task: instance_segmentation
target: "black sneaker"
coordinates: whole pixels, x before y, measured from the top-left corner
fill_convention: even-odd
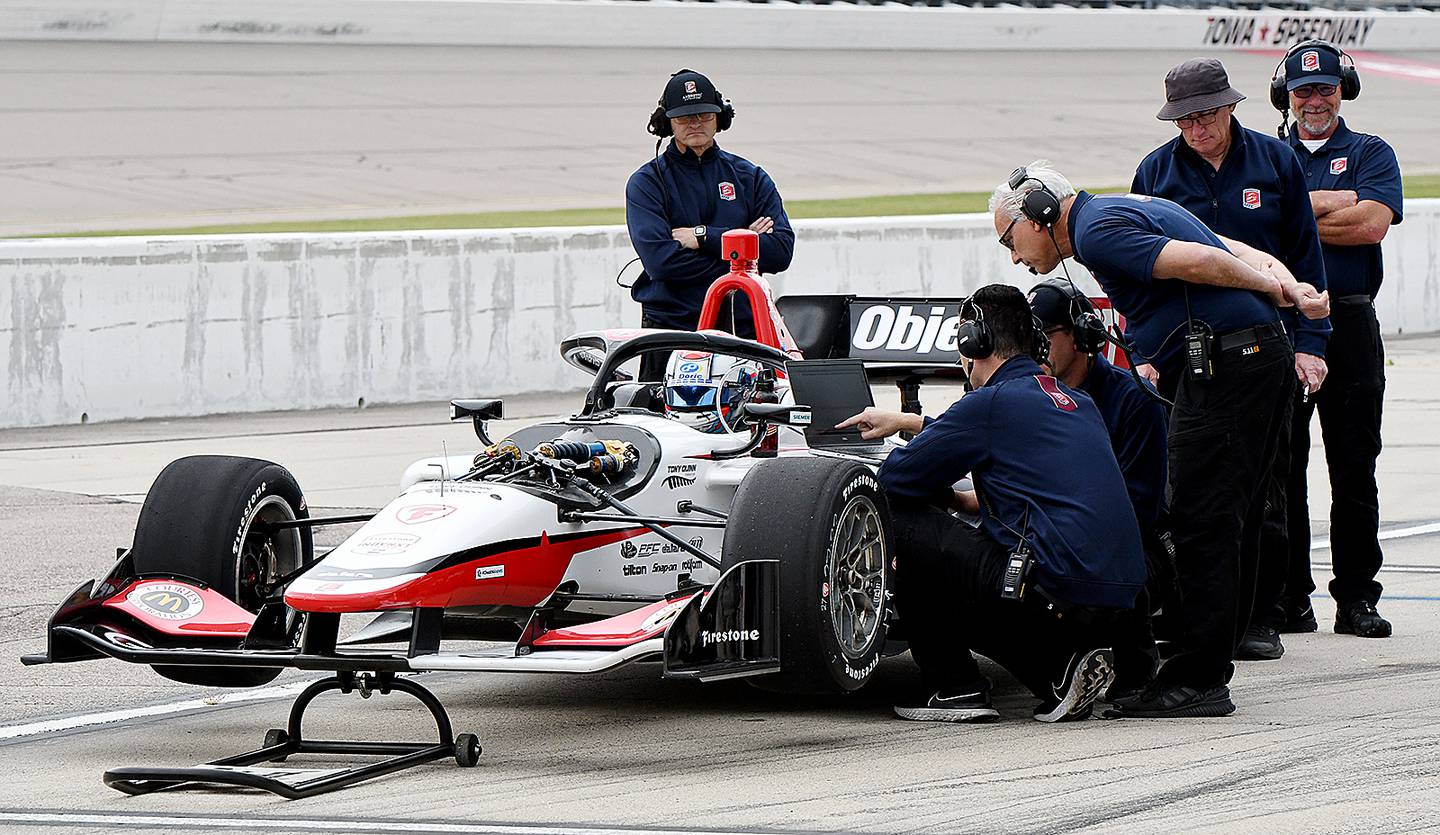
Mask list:
[[[1285,621],[1278,630],[1282,633],[1313,633],[1318,631],[1318,623],[1312,606],[1307,599],[1302,608],[1296,609],[1287,609]]]
[[[1221,685],[1201,691],[1185,686],[1160,684],[1158,682],[1139,697],[1118,706],[1114,712],[1118,717],[1156,718],[1215,717],[1227,716],[1237,709],[1230,698],[1228,687]]]
[[[1122,706],[1139,698],[1153,684],[1153,678],[1151,680],[1139,683],[1125,683],[1117,680],[1109,687],[1104,696],[1103,700],[1113,705]]]
[[[1338,634],[1348,634],[1370,638],[1384,638],[1392,635],[1392,625],[1379,614],[1374,604],[1367,601],[1358,601],[1353,603],[1342,605],[1337,609],[1334,631]]]
[[[1236,651],[1236,660],[1270,660],[1279,659],[1284,653],[1279,631],[1269,626],[1252,624],[1246,631]]]
[[[1054,697],[1045,701],[1034,709],[1033,717],[1038,721],[1047,722],[1076,721],[1090,717],[1094,703],[1105,691],[1114,678],[1114,655],[1110,649],[1095,649],[1075,654],[1067,665],[1059,683],[1052,687]]]
[[[998,720],[999,714],[992,704],[988,688],[981,689],[972,687],[960,689],[941,689],[919,704],[895,705],[893,710],[900,718],[917,721],[932,721],[966,723],[984,723]]]

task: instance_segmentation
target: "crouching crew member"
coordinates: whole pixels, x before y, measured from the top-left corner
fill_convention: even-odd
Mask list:
[[[1167,410],[1151,385],[1109,362],[1101,353],[1107,343],[1104,323],[1089,299],[1069,280],[1056,278],[1039,282],[1027,293],[1031,309],[1049,341],[1048,371],[1068,387],[1089,395],[1101,414],[1139,525],[1149,578],[1127,626],[1120,627],[1115,634],[1116,679],[1107,697],[1118,698],[1140,692],[1153,679],[1158,662],[1150,616],[1154,607],[1179,604],[1173,592],[1175,573],[1162,523],[1167,470]]]
[[[1090,269],[1117,309],[1127,317],[1132,338],[1165,378],[1178,381],[1170,423],[1168,468],[1170,519],[1182,600],[1180,652],[1161,667],[1155,684],[1122,706],[1127,716],[1224,716],[1234,711],[1228,688],[1234,652],[1250,616],[1267,477],[1296,382],[1293,353],[1275,305],[1297,304],[1307,316],[1326,315],[1329,297],[1292,277],[1272,256],[1230,241],[1244,261],[1188,211],[1167,200],[1138,195],[1092,195],[1079,191],[1043,160],[1017,170],[991,197],[995,228],[1015,261],[1045,275],[1071,255]]]
[[[901,430],[919,432],[909,444],[891,453],[878,473],[893,507],[897,598],[913,656],[923,672],[925,693],[894,710],[905,719],[958,722],[995,720],[989,682],[981,673],[971,651],[990,657],[1017,677],[1042,703],[1033,710],[1034,719],[1049,722],[1086,718],[1111,679],[1113,663],[1108,630],[1119,612],[1132,607],[1146,577],[1137,524],[1103,421],[1093,402],[1045,373],[1037,363],[1044,341],[1021,291],[999,284],[981,288],[962,306],[959,345],[973,390],[936,419],[870,408],[840,425],[860,427],[865,438],[881,438]],[[980,515],[978,529],[943,511],[949,507]],[[976,491],[958,494],[951,486],[969,474]]]
[[[732,229],[750,229],[760,234],[759,270],[763,273],[782,272],[790,266],[795,237],[775,183],[762,168],[717,146],[714,135],[730,127],[735,111],[705,75],[684,68],[671,77],[647,128],[657,138],[657,156],[632,174],[626,186],[626,218],[630,238],[645,270],[632,287],[632,297],[642,305],[642,327],[695,330],[707,288],[730,269],[721,251],[722,235]],[[748,302],[735,294],[731,325],[740,336],[754,337]],[[641,379],[659,380],[664,370],[664,354],[651,353]],[[671,139],[661,154],[658,147],[666,138]]]

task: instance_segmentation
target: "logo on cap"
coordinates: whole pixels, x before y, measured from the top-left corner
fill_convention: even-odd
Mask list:
[[[1339,157],[1341,158],[1332,159],[1330,163],[1330,173],[1334,176],[1342,173],[1347,169],[1348,157]]]
[[[1242,191],[1242,202],[1244,207],[1248,209],[1258,209],[1261,205],[1261,195],[1259,189],[1249,188]]]
[[[729,182],[721,182],[718,187],[719,189],[719,195],[722,200],[733,201],[736,199],[736,193],[735,186]]]
[[[1318,70],[1320,66],[1319,54],[1315,51],[1307,51],[1302,54],[1301,61],[1302,70],[1309,72]]]
[[[697,92],[697,87],[695,81],[684,81],[685,87],[685,93],[693,93]]]

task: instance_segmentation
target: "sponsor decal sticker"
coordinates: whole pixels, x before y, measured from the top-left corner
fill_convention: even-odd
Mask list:
[[[663,484],[670,490],[674,490],[693,485],[697,478],[678,475],[672,475],[667,477],[663,480]]]
[[[642,632],[654,630],[672,621],[689,602],[690,598],[673,602],[653,613],[642,623],[640,628]]]
[[[760,637],[759,630],[754,629],[748,630],[741,629],[737,630],[714,631],[704,630],[700,631],[701,646],[709,646],[724,643],[738,643],[748,641],[758,641]]]
[[[393,533],[369,535],[348,549],[353,553],[365,555],[390,555],[403,553],[421,538],[416,535]]]
[[[408,525],[420,524],[447,516],[454,512],[457,508],[453,506],[440,504],[417,504],[399,508],[396,512],[397,520]]]
[[[638,548],[633,541],[627,540],[620,545],[620,553],[623,559],[631,559],[638,555]]]
[[[1330,161],[1330,173],[1335,176],[1342,173],[1347,169],[1348,161],[1348,157],[1340,157]]]
[[[719,195],[722,200],[733,201],[736,199],[736,190],[734,184],[729,182],[720,182],[718,187],[719,189]]]
[[[187,586],[174,583],[148,583],[137,587],[128,594],[125,600],[150,616],[170,621],[180,621],[192,619],[200,614],[204,608],[203,599],[196,591]]]
[[[1303,53],[1301,59],[1301,65],[1303,70],[1309,72],[1318,70],[1320,65],[1319,55],[1317,51],[1310,50]]]
[[[1242,195],[1242,205],[1248,209],[1257,209],[1261,207],[1261,195],[1259,190],[1254,188],[1248,188],[1243,190]]]
[[[494,565],[477,567],[475,571],[475,580],[481,580],[503,578],[505,574],[505,567],[502,563],[501,565]]]
[[[958,360],[958,333],[960,321],[957,304],[898,304],[857,302],[850,306],[852,357],[871,360],[919,360],[929,362],[953,362]]]

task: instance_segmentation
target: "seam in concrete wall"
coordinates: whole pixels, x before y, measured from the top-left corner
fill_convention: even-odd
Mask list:
[[[549,391],[577,389],[589,381],[558,358],[558,341],[579,330],[638,324],[638,308],[612,278],[633,253],[623,226],[546,229],[91,239],[0,242],[0,282],[8,282],[0,314],[0,342],[8,358],[6,399],[0,405],[0,428],[73,423],[84,413],[93,421],[339,406]],[[1037,280],[1013,266],[996,242],[988,214],[798,221],[795,259],[789,272],[771,277],[777,293],[965,294],[992,281],[1027,287]],[[1385,333],[1440,331],[1440,200],[1410,200],[1404,224],[1393,228],[1385,244],[1386,281],[1377,305]],[[1077,264],[1071,267],[1087,292],[1099,289]]]

